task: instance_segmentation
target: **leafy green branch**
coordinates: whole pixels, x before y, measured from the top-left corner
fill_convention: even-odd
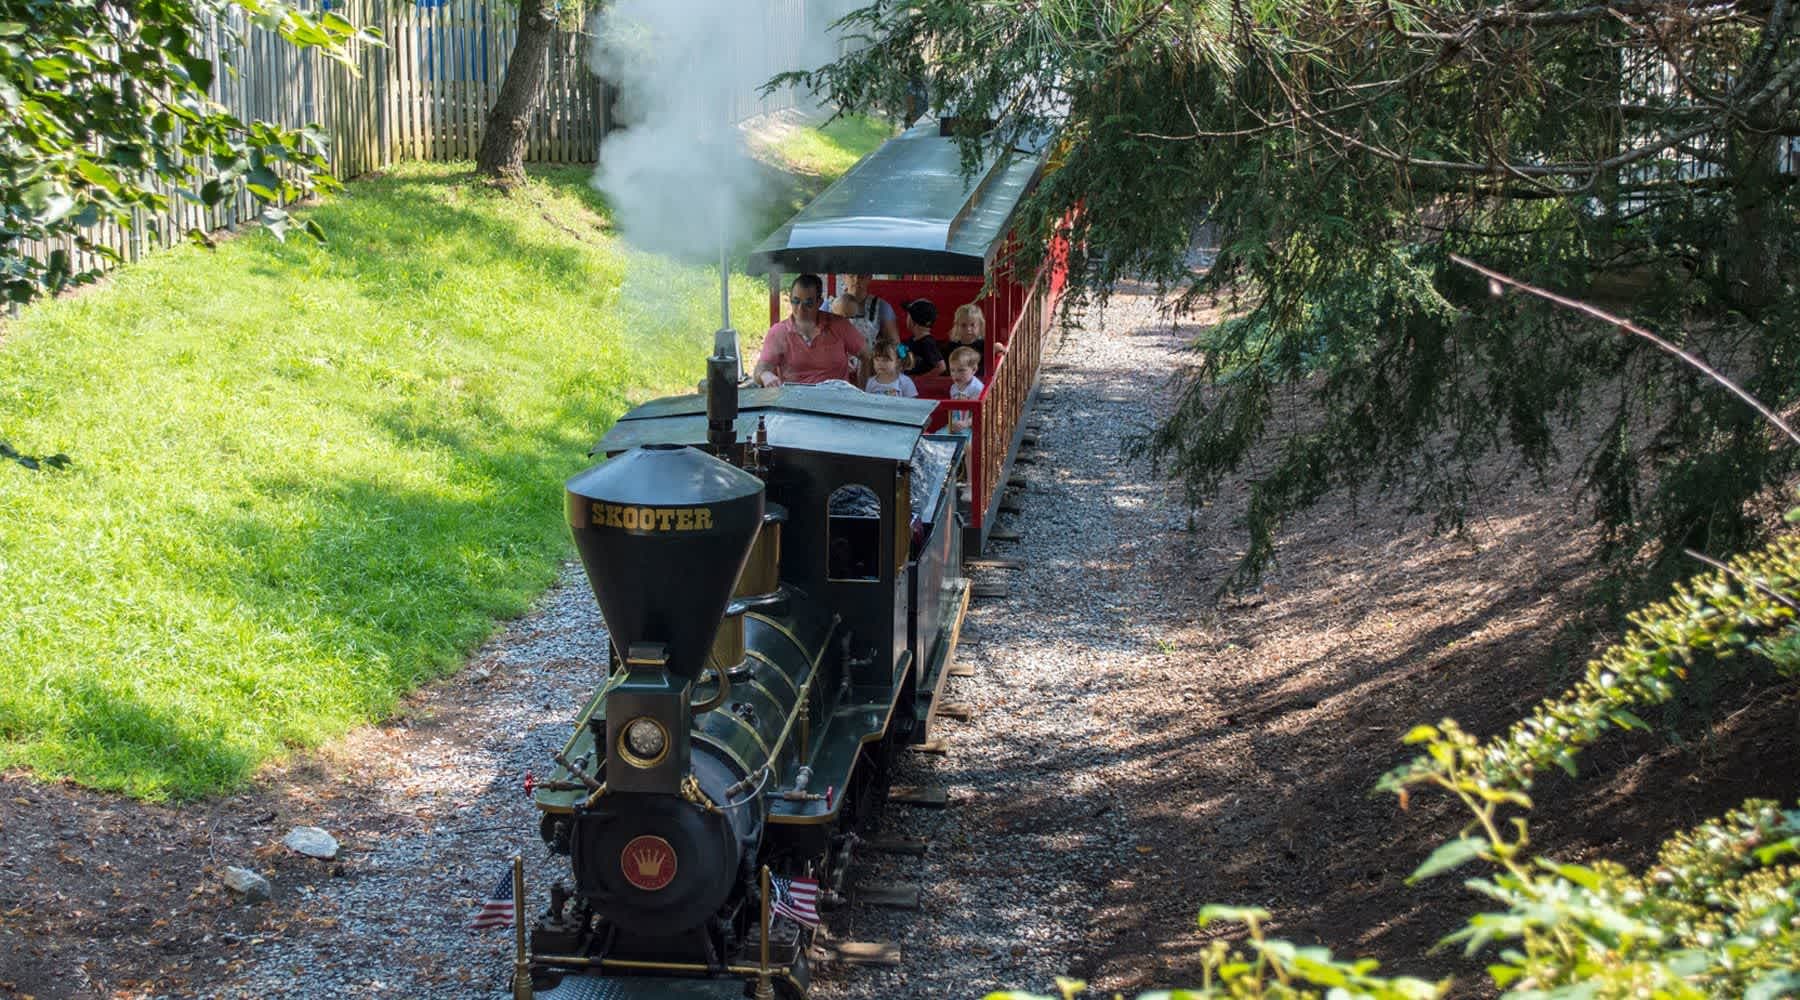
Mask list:
[[[294,129],[261,121],[244,121],[209,97],[218,74],[237,70],[207,56],[207,37],[217,27],[255,25],[299,47],[315,49],[354,72],[351,56],[355,44],[379,44],[378,36],[329,11],[315,14],[284,0],[0,0],[0,297],[18,302],[96,277],[98,268],[81,266],[66,249],[36,255],[30,246],[64,240],[104,262],[119,260],[118,250],[87,235],[102,221],[128,227],[140,214],[152,230],[176,198],[209,207],[246,193],[261,206],[261,220],[279,239],[290,221],[282,205],[332,187],[325,134],[315,127]],[[205,234],[195,229],[187,235],[204,242]],[[324,237],[314,224],[307,232]]]
[[[1645,728],[1635,712],[1671,699],[1700,653],[1727,656],[1741,649],[1761,654],[1784,676],[1800,678],[1800,635],[1795,631],[1800,597],[1800,538],[1789,535],[1674,587],[1674,596],[1628,616],[1633,627],[1622,640],[1588,663],[1584,679],[1561,696],[1545,701],[1498,739],[1483,745],[1450,722],[1416,728],[1408,739],[1427,744],[1427,754],[1382,778],[1380,788],[1401,794],[1418,783],[1441,784],[1455,775],[1478,774],[1483,787],[1510,794],[1528,791],[1537,772],[1553,765],[1573,774],[1575,754],[1610,730]]]

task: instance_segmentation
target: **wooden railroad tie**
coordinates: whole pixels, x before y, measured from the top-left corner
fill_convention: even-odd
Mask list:
[[[922,743],[906,745],[906,749],[919,753],[938,755],[948,754],[948,747],[946,741],[939,739],[933,739]]]
[[[816,959],[827,962],[837,962],[852,965],[897,966],[901,963],[901,950],[899,945],[888,942],[850,942],[824,941],[815,943]]]
[[[1022,450],[1019,454],[1015,456],[1014,461],[1019,464],[1029,465],[1037,463],[1037,455]]]
[[[1018,542],[1020,538],[1019,534],[1015,531],[1007,529],[995,528],[989,534],[989,540],[1003,542]]]
[[[857,904],[915,911],[920,909],[920,891],[917,886],[897,884],[872,883],[855,887],[853,891],[853,900]]]
[[[973,715],[973,709],[968,703],[956,702],[946,702],[939,707],[936,712],[937,716],[952,718],[961,721],[968,721]]]
[[[1006,484],[1007,489],[1023,490],[1028,487],[1029,483],[1027,477],[1020,473],[1016,473],[1009,477]]]
[[[967,559],[964,565],[972,569],[1011,570],[1023,570],[1023,563],[1014,559],[997,558]]]
[[[958,662],[952,665],[948,671],[948,675],[952,677],[975,677],[977,672],[974,664],[962,663]]]
[[[944,808],[949,804],[946,790],[939,788],[929,788],[921,786],[897,785],[890,788],[889,801],[898,804],[932,808]]]
[[[923,856],[927,850],[928,842],[925,837],[898,836],[872,838],[862,842],[859,848],[878,853],[912,856]]]
[[[1010,593],[1009,587],[1003,582],[974,582],[971,593],[974,598],[1003,599],[1008,597]]]
[[[1002,499],[998,507],[999,512],[1006,513],[1022,513],[1023,509],[1020,500],[1014,496],[1009,494],[1002,497]]]
[[[1029,431],[1021,436],[1021,445],[1024,447],[1035,447],[1038,443],[1038,434]]]

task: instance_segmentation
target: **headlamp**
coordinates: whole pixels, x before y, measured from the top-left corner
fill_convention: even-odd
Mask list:
[[[641,717],[628,722],[621,732],[619,751],[626,762],[640,768],[649,768],[659,764],[667,753],[669,742],[667,730],[660,722],[648,717]]]

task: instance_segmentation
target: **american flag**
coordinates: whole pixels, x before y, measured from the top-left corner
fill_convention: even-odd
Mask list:
[[[513,891],[513,872],[510,865],[503,873],[499,881],[483,902],[471,925],[472,930],[482,930],[510,926],[514,920],[516,908]]]
[[[816,879],[804,878],[789,879],[779,876],[771,876],[771,912],[810,927],[818,927],[820,923],[817,908],[819,889]]]

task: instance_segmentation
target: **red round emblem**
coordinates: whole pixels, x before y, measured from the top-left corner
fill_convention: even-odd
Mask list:
[[[676,854],[668,842],[662,838],[650,835],[641,835],[630,841],[621,853],[621,867],[626,880],[632,885],[644,891],[657,891],[667,886],[675,877],[677,866]]]

